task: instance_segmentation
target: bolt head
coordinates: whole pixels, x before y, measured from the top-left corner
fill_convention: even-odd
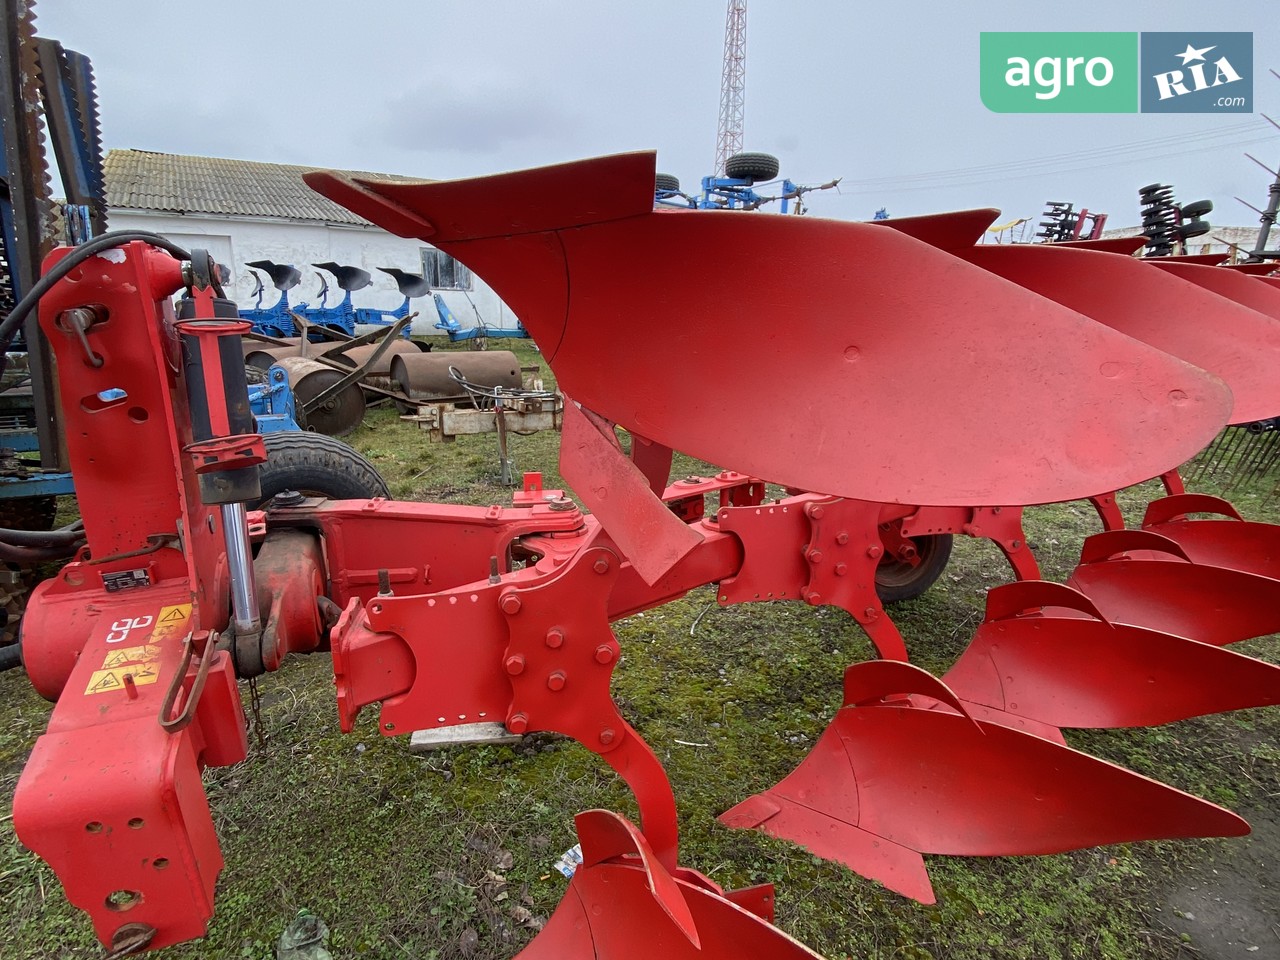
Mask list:
[[[814,606],[821,605],[823,601],[821,595],[815,591],[810,591],[804,598],[807,603]]]
[[[864,617],[869,620],[873,620],[877,618],[879,614],[879,609],[869,606],[864,609]]]
[[[822,507],[816,504],[808,504],[805,509],[806,515],[812,519],[818,520],[822,518],[824,514],[824,511]]]
[[[594,650],[594,657],[596,661],[601,664],[608,664],[614,661],[615,657],[615,652],[612,647],[606,644],[601,644]]]
[[[847,544],[850,538],[849,534],[842,530],[835,538],[837,544],[842,546]]]
[[[545,639],[546,646],[552,649],[558,649],[563,645],[565,637],[563,631],[557,628],[553,628],[547,632]]]
[[[520,598],[515,593],[507,593],[500,600],[500,609],[505,613],[509,615],[514,615],[521,609],[522,605]]]
[[[525,657],[518,655],[514,655],[506,659],[505,664],[506,672],[510,675],[515,676],[521,674],[525,668]]]
[[[608,572],[610,568],[610,564],[607,558],[601,557],[594,562],[593,567],[594,572],[598,574],[604,574]]]
[[[837,563],[834,568],[834,572],[836,576],[845,576],[848,571],[848,565],[844,563]]]
[[[877,544],[873,544],[866,549],[867,556],[873,559],[878,559],[883,553],[883,547]]]
[[[559,691],[563,689],[566,683],[566,674],[562,671],[554,671],[547,677],[547,687],[553,691]]]
[[[807,558],[810,563],[817,564],[822,562],[823,556],[822,552],[818,550],[812,550],[808,553]]]
[[[616,739],[616,734],[614,730],[608,727],[599,734],[599,742],[603,745],[609,745]]]
[[[528,717],[523,713],[514,713],[508,720],[506,726],[513,734],[524,734],[528,728]]]

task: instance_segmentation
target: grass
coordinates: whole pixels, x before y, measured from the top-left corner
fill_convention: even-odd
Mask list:
[[[1048,857],[983,859],[927,858],[940,903],[929,908],[904,899],[844,869],[754,832],[729,831],[715,823],[716,814],[788,773],[807,752],[838,706],[842,669],[873,654],[862,632],[842,611],[791,604],[755,604],[721,609],[707,588],[615,625],[624,654],[615,677],[614,697],[664,761],[680,804],[684,860],[726,886],[774,881],[781,927],[831,958],[1048,960],[1185,956],[1182,942],[1157,922],[1161,892],[1175,877],[1212,857],[1230,858],[1233,842],[1198,841],[1120,846]],[[551,865],[575,840],[571,817],[579,810],[604,806],[634,816],[632,797],[601,760],[569,740],[538,734],[513,747],[477,747],[413,756],[405,740],[380,737],[374,710],[365,711],[353,735],[339,734],[327,657],[296,658],[261,683],[265,740],[238,766],[208,771],[205,780],[226,858],[209,937],[166,951],[169,958],[274,956],[274,942],[300,908],[309,908],[329,925],[336,958],[499,958],[514,955],[560,899],[567,884]],[[1139,731],[1069,732],[1071,744],[1213,800],[1275,818],[1277,810],[1280,713],[1274,708]],[[100,957],[86,919],[67,904],[52,872],[15,841],[8,805],[25,757],[50,710],[16,671],[0,678],[0,893],[7,921],[0,948],[5,959]],[[380,467],[398,498],[488,505],[509,498],[497,481],[496,438],[474,437],[437,445],[381,408],[349,439]],[[936,673],[945,671],[981,619],[985,590],[1009,578],[1002,558],[990,542],[961,539],[937,588],[892,610],[917,663]],[[1028,535],[1049,577],[1062,578],[1097,521],[1088,505],[1067,504],[1028,511]],[[541,470],[547,487],[558,486],[556,434],[512,438],[517,470]],[[1259,488],[1235,496],[1248,515],[1276,518]],[[1280,662],[1278,641],[1269,637],[1244,646],[1257,657]],[[710,466],[682,458],[676,474],[707,472]],[[1126,493],[1131,518],[1151,489]],[[527,344],[518,344],[523,363],[539,361]]]

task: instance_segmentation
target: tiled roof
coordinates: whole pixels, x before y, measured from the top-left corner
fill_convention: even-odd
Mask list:
[[[305,172],[326,168],[171,154],[129,149],[110,150],[104,162],[108,208],[253,216],[365,225],[369,222],[310,189],[301,178]],[[342,171],[370,179],[406,180],[415,178],[357,171]]]

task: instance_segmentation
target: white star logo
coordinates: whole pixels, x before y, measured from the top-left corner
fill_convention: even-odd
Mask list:
[[[1195,48],[1189,43],[1185,51],[1175,55],[1181,58],[1183,67],[1187,65],[1192,61],[1205,61],[1205,54],[1215,48],[1214,46],[1198,49]]]

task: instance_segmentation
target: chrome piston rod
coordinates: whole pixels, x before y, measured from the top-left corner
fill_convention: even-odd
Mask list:
[[[240,502],[220,504],[221,517],[227,553],[233,611],[233,619],[236,635],[260,633],[261,626],[253,568],[245,505]]]

